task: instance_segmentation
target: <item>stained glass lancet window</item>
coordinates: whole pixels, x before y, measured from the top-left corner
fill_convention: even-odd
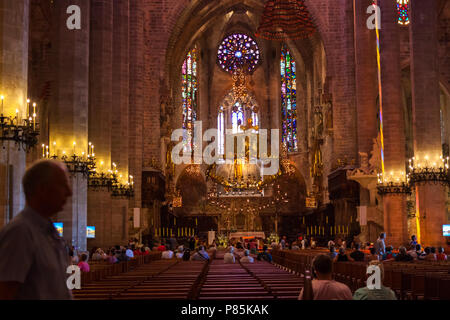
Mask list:
[[[260,51],[256,42],[252,38],[245,34],[235,33],[225,38],[220,45],[218,51],[218,63],[226,72],[233,73],[238,69],[242,69],[245,73],[252,73],[260,61]]]
[[[409,0],[397,0],[398,19],[398,23],[401,25],[407,25],[410,23],[409,14]]]
[[[220,107],[218,115],[218,153],[219,155],[223,155],[224,153],[224,146],[225,132],[224,113],[223,107]]]
[[[196,121],[197,99],[198,82],[197,81],[197,49],[195,48],[189,51],[182,66],[182,99],[183,121],[182,126],[186,131],[184,138],[183,136],[184,146],[184,151],[188,152],[192,151],[193,143],[193,138],[194,122]]]
[[[236,102],[236,103],[233,107],[231,115],[232,127],[232,133],[234,134],[242,132],[240,126],[245,124],[244,121],[244,113],[242,105],[238,102]]]
[[[282,142],[286,145],[288,152],[294,152],[298,151],[297,132],[297,116],[296,93],[296,65],[295,61],[286,45],[283,45],[281,55],[281,99],[282,121]]]

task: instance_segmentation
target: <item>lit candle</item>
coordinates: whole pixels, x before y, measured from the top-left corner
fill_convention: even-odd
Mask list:
[[[33,130],[37,129],[36,128],[36,103],[33,103]]]
[[[30,112],[30,99],[27,99],[27,118],[29,118]]]
[[[19,124],[19,111],[20,110],[16,109],[16,122],[18,126]]]
[[[73,154],[76,155],[76,143],[74,140],[73,145]]]
[[[49,158],[49,147],[47,144],[46,149],[46,157]]]
[[[2,95],[0,96],[1,102],[1,115],[3,118],[4,106],[4,96]]]
[[[54,140],[53,145],[53,152],[56,157],[56,143]]]
[[[45,158],[45,146],[46,145],[42,144],[42,158]]]

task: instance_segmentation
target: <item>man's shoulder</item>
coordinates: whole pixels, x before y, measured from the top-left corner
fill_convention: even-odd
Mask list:
[[[23,237],[23,235],[29,234],[30,231],[32,227],[32,225],[28,219],[24,216],[24,212],[22,211],[15,217],[4,227],[0,230],[0,239],[6,236],[18,236]]]

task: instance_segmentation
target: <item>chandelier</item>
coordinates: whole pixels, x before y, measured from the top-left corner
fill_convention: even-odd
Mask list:
[[[268,0],[265,6],[261,21],[256,33],[256,36],[267,40],[284,41],[289,39],[292,40],[302,39],[310,37],[316,30],[316,28],[308,11],[303,0]]]
[[[59,160],[67,166],[69,173],[73,176],[77,174],[80,174],[88,180],[88,187],[95,191],[102,190],[106,190],[111,193],[111,196],[117,198],[125,198],[129,199],[134,197],[134,185],[133,176],[129,175],[127,183],[121,183],[122,175],[118,172],[116,163],[112,163],[113,170],[109,170],[106,172],[97,172],[97,163],[94,151],[94,146],[90,141],[89,143],[87,153],[81,151],[81,154],[77,154],[76,149],[76,143],[74,140],[73,145],[73,155],[67,155],[65,150],[62,151],[62,155],[58,156],[56,153],[56,142],[53,142],[53,155],[50,155],[50,149],[48,145],[42,145],[42,158],[47,159]],[[102,161],[100,165],[104,165]]]
[[[13,141],[23,150],[27,152],[38,143],[37,137],[39,134],[38,125],[36,119],[36,103],[33,103],[33,113],[30,117],[30,99],[27,100],[27,116],[25,119],[21,119],[19,110],[17,108],[16,111],[15,116],[8,116],[4,115],[4,96],[0,96],[1,102],[0,127],[0,137],[2,144],[6,141]]]
[[[441,156],[437,157],[437,156],[433,159],[427,155],[426,155],[423,160],[415,157],[409,159],[409,175],[410,185],[413,186],[424,184],[433,184],[450,185],[449,168],[449,157],[444,158]]]

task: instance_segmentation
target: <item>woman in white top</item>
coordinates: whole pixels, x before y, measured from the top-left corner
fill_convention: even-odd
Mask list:
[[[228,251],[224,256],[224,263],[235,263],[234,249],[235,248],[231,246],[229,249],[229,253]]]

